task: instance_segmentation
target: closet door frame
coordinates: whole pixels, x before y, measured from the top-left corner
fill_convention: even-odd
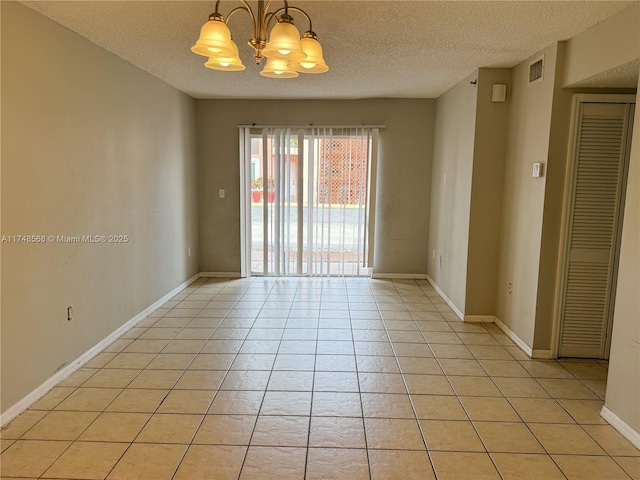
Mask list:
[[[612,258],[614,262],[611,281],[611,289],[613,296],[609,301],[607,329],[600,357],[608,359],[611,342],[611,335],[613,320],[613,309],[615,297],[622,225],[628,170],[629,151],[631,146],[633,114],[637,97],[632,94],[575,94],[573,98],[572,111],[569,135],[569,144],[565,179],[564,198],[562,210],[561,232],[559,258],[556,279],[555,304],[552,334],[552,357],[557,359],[560,352],[563,317],[569,263],[571,222],[573,215],[575,187],[577,164],[579,133],[581,122],[582,105],[586,103],[631,104],[631,111],[626,128],[627,135],[624,147],[625,153],[624,163],[622,167],[621,190],[619,200],[622,206],[616,220]]]

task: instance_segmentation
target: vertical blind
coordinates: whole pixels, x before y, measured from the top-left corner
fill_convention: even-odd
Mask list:
[[[253,128],[244,126],[241,131],[245,217],[251,218],[245,222],[245,261],[252,274],[272,275],[347,276],[368,274],[370,245],[371,177],[377,142],[378,128],[366,127],[323,127],[319,128],[275,127]]]

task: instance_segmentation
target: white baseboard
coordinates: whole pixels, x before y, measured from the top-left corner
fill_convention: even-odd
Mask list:
[[[239,272],[202,272],[198,275],[201,277],[214,278],[241,278],[241,273]]]
[[[623,436],[633,444],[636,448],[640,449],[640,432],[636,431],[613,412],[604,405],[601,410],[601,417],[606,421]]]
[[[444,299],[447,304],[460,319],[464,321],[464,314],[453,302],[444,292],[431,277],[427,275],[426,277],[428,281],[440,296]]]
[[[533,358],[533,350],[508,327],[498,318],[496,317],[494,322],[514,343],[530,357]]]
[[[464,322],[467,323],[495,323],[496,318],[495,316],[485,315],[465,315],[464,318]]]
[[[371,278],[376,279],[407,279],[424,280],[428,279],[426,274],[413,274],[391,273],[372,273]]]
[[[512,341],[532,359],[551,359],[555,358],[552,351],[550,350],[533,349],[529,346],[497,317],[492,317],[494,322]],[[469,322],[468,317],[465,317],[465,322]],[[487,321],[482,321],[485,323],[490,323]],[[469,321],[473,323],[473,320]]]
[[[145,318],[174,296],[199,278],[201,274],[196,274],[188,280],[177,287],[150,306],[132,318],[79,357],[47,379],[46,381],[22,399],[1,414],[0,423],[0,427],[4,426],[26,410],[59,383],[67,378],[127,331]]]
[[[533,349],[532,351],[531,358],[536,359],[553,359],[555,358],[552,351],[551,350],[547,350]]]

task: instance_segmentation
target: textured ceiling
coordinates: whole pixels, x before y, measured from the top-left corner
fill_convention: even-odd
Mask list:
[[[322,44],[330,72],[320,75],[302,75],[296,79],[270,79],[261,77],[252,56],[253,50],[244,43],[250,38],[249,17],[241,12],[231,17],[230,26],[247,70],[235,73],[213,71],[203,67],[205,58],[189,52],[198,37],[200,28],[214,8],[215,1],[26,1],[22,3],[76,32],[89,40],[195,98],[300,98],[437,97],[479,67],[512,67],[553,42],[568,39],[628,6],[630,2],[602,1],[346,1],[289,1],[310,13],[314,28]],[[224,15],[241,2],[224,0],[219,11]],[[294,11],[294,19],[301,32],[307,29],[307,21]]]
[[[622,65],[567,86],[574,88],[625,88],[636,89],[640,70],[640,59]]]

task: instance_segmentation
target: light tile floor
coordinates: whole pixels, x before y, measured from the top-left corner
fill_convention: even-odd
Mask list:
[[[542,480],[565,479],[640,479],[640,452],[600,418],[608,366],[605,361],[538,361],[529,359],[494,325],[462,324],[427,282],[418,281],[381,281],[365,279],[256,278],[239,280],[200,279],[137,325],[2,430],[1,478],[148,480],[247,479],[523,479]]]

